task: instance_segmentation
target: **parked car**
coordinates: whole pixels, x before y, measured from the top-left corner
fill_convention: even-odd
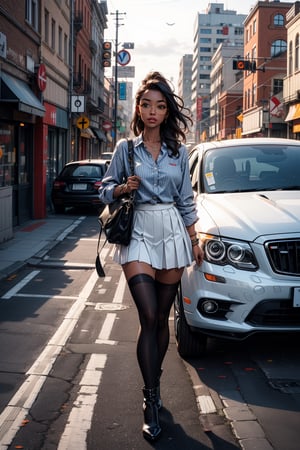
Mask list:
[[[101,159],[109,160],[109,162],[112,158],[113,154],[113,152],[103,152],[101,155]]]
[[[195,225],[205,253],[204,261],[201,267],[193,265],[185,269],[175,303],[175,333],[179,352],[183,357],[198,355],[205,351],[208,336],[242,340],[255,333],[265,333],[300,332],[300,141],[274,138],[249,138],[198,144],[189,155],[191,179],[196,199],[199,220]]]
[[[101,159],[93,159],[89,160],[72,161],[66,164],[60,173],[53,182],[51,197],[54,209],[56,213],[63,213],[66,207],[72,207],[91,206],[99,209],[101,203],[98,195],[98,191],[107,168],[109,161]]]

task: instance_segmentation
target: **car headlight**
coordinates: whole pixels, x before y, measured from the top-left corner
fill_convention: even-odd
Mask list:
[[[206,260],[215,264],[222,265],[231,265],[239,269],[246,270],[258,270],[258,265],[256,259],[250,245],[246,242],[231,240],[223,238],[218,238],[214,236],[204,235],[200,237],[203,244],[205,258]]]

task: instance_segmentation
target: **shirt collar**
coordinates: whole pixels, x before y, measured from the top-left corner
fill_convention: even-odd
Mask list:
[[[134,145],[137,146],[143,143],[143,137],[142,133],[136,138],[135,143]],[[165,143],[166,142],[162,142],[162,146],[163,148],[167,148],[167,147]]]

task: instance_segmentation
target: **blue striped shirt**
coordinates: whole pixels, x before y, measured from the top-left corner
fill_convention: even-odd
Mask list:
[[[134,148],[134,169],[135,175],[139,176],[141,180],[139,188],[135,193],[135,203],[174,203],[181,215],[186,226],[189,226],[196,222],[197,218],[196,207],[194,200],[189,171],[187,148],[183,144],[179,150],[179,157],[172,157],[165,143],[163,143],[157,161],[155,161],[144,145],[142,135],[141,135],[133,140]],[[102,185],[99,189],[99,196],[102,202],[106,204],[110,203],[114,201],[113,193],[116,186],[125,182],[130,173],[130,168],[128,158],[128,148],[126,139],[123,139],[118,142],[108,169],[102,181]]]

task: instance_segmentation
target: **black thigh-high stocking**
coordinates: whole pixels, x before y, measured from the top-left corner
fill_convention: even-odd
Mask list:
[[[129,279],[128,283],[130,291],[138,311],[140,323],[140,327],[137,345],[137,358],[146,389],[153,389],[156,385],[158,361],[157,336],[158,316],[158,306],[155,280],[149,274],[138,274]]]
[[[168,348],[170,335],[169,330],[169,316],[172,305],[174,301],[178,286],[178,282],[174,284],[166,284],[156,281],[156,288],[158,303],[158,323],[157,334],[158,356],[158,361],[157,376],[159,376],[162,364],[163,361]]]

